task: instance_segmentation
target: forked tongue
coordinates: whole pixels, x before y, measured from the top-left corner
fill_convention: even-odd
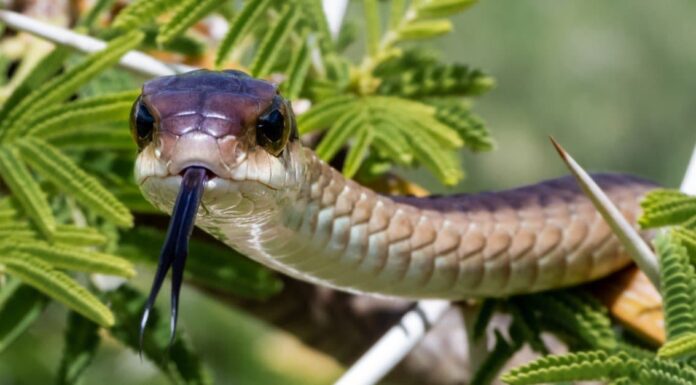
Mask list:
[[[174,338],[177,322],[179,297],[188,250],[189,241],[194,225],[196,215],[200,202],[206,177],[206,169],[199,167],[190,167],[185,170],[168,228],[166,238],[160,254],[157,268],[150,293],[140,322],[140,349],[142,354],[144,332],[147,325],[148,319],[161,286],[169,269],[173,269],[171,284],[170,345]]]

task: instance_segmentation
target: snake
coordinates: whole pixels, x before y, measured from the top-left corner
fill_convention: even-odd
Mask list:
[[[179,297],[188,250],[188,242],[194,225],[257,262],[293,278],[354,293],[413,299],[447,299],[496,298],[573,286],[609,275],[630,263],[630,257],[573,178],[566,176],[504,191],[422,197],[384,195],[343,176],[301,142],[291,103],[281,95],[276,84],[233,70],[200,70],[156,78],[145,82],[131,112],[131,132],[138,148],[134,176],[145,198],[157,208],[172,215],[141,323],[141,340],[151,310],[168,271],[172,269],[171,330],[173,336],[176,326]],[[657,185],[635,176],[605,173],[592,176],[630,223],[636,224],[642,197]]]

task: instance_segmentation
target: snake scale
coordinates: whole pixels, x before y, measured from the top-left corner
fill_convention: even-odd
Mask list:
[[[175,212],[173,223],[191,217],[189,228],[170,224],[169,244],[189,235],[195,215],[195,224],[234,249],[271,268],[299,279],[352,292],[412,298],[462,299],[476,297],[499,297],[570,286],[602,277],[628,264],[630,260],[609,228],[570,176],[506,191],[424,198],[384,196],[345,178],[300,143],[291,106],[279,94],[275,85],[237,71],[199,71],[148,80],[132,110],[132,131],[139,148],[135,169],[137,181],[145,197],[163,212]],[[593,176],[629,221],[636,224],[641,197],[656,185],[638,178],[619,174],[600,174]],[[178,295],[187,244],[179,243],[163,250],[151,298],[152,303],[169,266],[174,265],[173,302]],[[187,206],[178,215],[175,206]],[[201,196],[190,198],[197,187]]]

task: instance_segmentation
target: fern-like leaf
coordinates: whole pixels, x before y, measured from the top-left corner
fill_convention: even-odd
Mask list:
[[[331,127],[316,149],[316,154],[322,159],[329,162],[334,156],[348,140],[355,131],[364,125],[365,115],[360,111],[355,111],[342,114]]]
[[[103,127],[90,128],[88,131],[83,127],[75,126],[51,132],[41,137],[56,147],[63,149],[97,150],[114,151],[133,151],[133,142],[132,137],[127,128],[127,124],[110,124]]]
[[[5,146],[0,146],[0,176],[5,183],[13,193],[19,203],[44,236],[51,237],[55,230],[56,226],[52,211],[49,205],[46,197],[21,159],[16,155],[14,150]]]
[[[28,123],[28,133],[37,137],[60,136],[62,131],[66,130],[71,131],[78,129],[84,131],[84,127],[88,125],[92,126],[108,122],[119,121],[127,121],[132,104],[139,94],[139,90],[133,91],[120,92],[82,99],[75,102],[53,106],[37,113]]]
[[[680,358],[696,355],[696,332],[687,332],[667,342],[659,349],[658,354],[659,358]]]
[[[660,256],[661,293],[663,297],[666,329],[669,341],[692,332],[696,319],[694,305],[695,296],[691,289],[691,281],[695,279],[694,269],[690,263],[685,248],[677,243],[672,236],[658,236],[655,241],[655,245]]]
[[[180,2],[173,11],[173,14],[170,20],[160,28],[160,31],[157,37],[157,44],[162,45],[169,43],[175,38],[181,34],[198,21],[221,5],[225,2],[221,0],[185,0]]]
[[[47,295],[97,323],[106,327],[112,326],[114,322],[114,317],[110,310],[92,294],[67,275],[52,268],[51,265],[37,258],[21,253],[13,253],[13,255],[0,255],[0,261],[5,267],[8,273],[16,277]]]
[[[588,295],[564,291],[559,291],[522,297],[518,299],[523,307],[533,309],[538,312],[540,319],[548,320],[566,332],[578,338],[587,345],[594,348],[612,350],[616,348],[617,344],[616,338],[611,327],[611,323],[604,308]]]
[[[262,39],[257,52],[250,66],[250,71],[253,76],[258,77],[262,77],[269,74],[287,40],[298,19],[298,8],[288,4],[280,14],[279,19],[271,29],[269,29]]]
[[[93,177],[87,174],[69,158],[51,145],[41,140],[33,138],[26,138],[17,142],[22,158],[29,163],[31,167],[57,187],[76,197],[82,204],[121,226],[131,226],[133,219],[128,209],[120,202]]]
[[[9,246],[10,250],[16,250],[44,261],[57,268],[92,273],[99,273],[130,278],[135,275],[135,270],[132,264],[128,261],[122,258],[112,255],[59,245],[49,245],[42,242],[36,242],[34,243],[19,243]]]
[[[87,227],[79,227],[72,225],[65,225],[59,224],[57,227],[53,237],[53,241],[59,244],[64,244],[72,246],[100,246],[106,244],[108,240],[106,236],[93,228]]]
[[[358,132],[355,135],[355,140],[348,152],[342,171],[347,178],[353,177],[362,163],[362,161],[366,155],[374,137],[374,128],[368,123],[358,128]]]
[[[112,27],[116,29],[129,30],[140,27],[146,24],[162,13],[170,9],[176,5],[179,2],[175,0],[136,0],[120,12],[112,23]]]
[[[296,50],[293,54],[287,69],[286,70],[286,78],[281,87],[282,92],[288,100],[292,100],[298,97],[305,82],[311,61],[311,52],[313,39],[310,39],[305,32],[301,39],[303,43],[300,49]]]
[[[639,366],[639,361],[631,358],[624,354],[611,355],[603,350],[590,351],[543,357],[523,366],[513,369],[502,376],[504,382],[514,385],[527,385],[560,382],[565,381],[581,381],[604,380],[629,376]]]
[[[474,115],[460,104],[443,107],[438,107],[436,116],[439,121],[453,128],[464,142],[464,146],[475,152],[492,150],[495,145],[484,122],[478,117]]]
[[[342,95],[328,99],[316,104],[307,112],[299,116],[297,121],[298,125],[298,129],[301,134],[304,134],[321,129],[325,129],[335,122],[337,118],[345,114],[348,110],[357,108],[355,103],[358,99],[352,95]]]
[[[487,91],[494,85],[493,80],[478,70],[472,69],[465,65],[455,64],[444,65],[437,63],[404,70],[399,72],[384,74],[378,92],[387,95],[397,95],[415,99],[433,96],[441,97],[446,96],[462,96],[477,95]]]
[[[644,228],[651,228],[674,224],[678,224],[692,220],[696,217],[696,197],[685,194],[675,190],[656,190],[651,192],[645,197],[641,203],[643,214],[638,223]]]
[[[257,1],[246,1],[244,7],[230,23],[230,27],[220,45],[216,54],[215,63],[216,68],[220,69],[233,48],[236,44],[251,28],[262,13],[267,9],[271,2],[270,0],[259,0]]]
[[[643,366],[637,379],[640,384],[678,385],[691,385],[696,383],[696,370],[685,364],[681,364],[675,361],[659,359],[643,361]]]
[[[105,49],[89,56],[84,60],[59,76],[53,78],[29,94],[8,113],[8,117],[0,125],[0,133],[6,138],[14,138],[29,128],[28,124],[35,112],[40,111],[53,103],[65,100],[80,87],[110,66],[117,62],[122,55],[139,45],[144,35],[138,31],[132,31],[111,41]]]
[[[427,0],[419,2],[417,9],[418,14],[424,17],[446,17],[463,11],[476,3],[476,0]]]

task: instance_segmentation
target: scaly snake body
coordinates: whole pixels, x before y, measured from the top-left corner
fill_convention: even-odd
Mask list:
[[[597,211],[569,176],[503,192],[435,198],[386,197],[343,177],[298,141],[292,111],[273,85],[235,71],[198,71],[187,74],[156,79],[146,83],[133,111],[133,131],[140,148],[135,170],[138,182],[146,198],[163,211],[171,213],[185,169],[201,166],[209,171],[195,224],[240,252],[269,267],[296,278],[349,291],[414,298],[444,298],[499,297],[568,286],[599,278],[627,265],[629,259]],[[595,178],[632,224],[639,215],[639,199],[656,185],[633,177],[607,174]]]

